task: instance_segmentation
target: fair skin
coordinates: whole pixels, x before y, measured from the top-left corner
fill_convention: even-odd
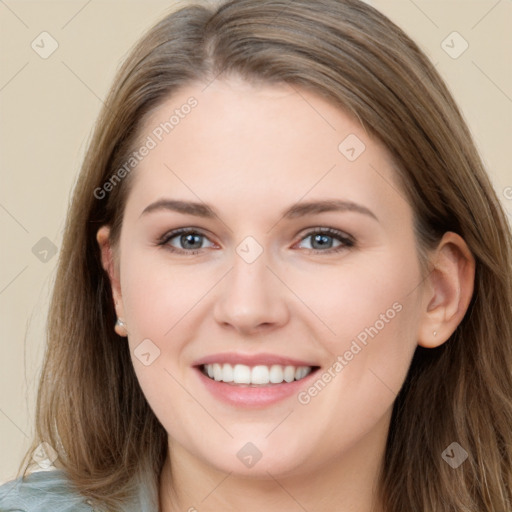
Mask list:
[[[169,455],[160,478],[160,511],[297,511],[378,512],[382,510],[374,493],[384,452],[393,403],[404,380],[416,346],[437,347],[449,339],[466,312],[473,291],[474,261],[462,238],[448,232],[430,255],[431,272],[422,277],[413,230],[413,212],[400,190],[386,149],[366,132],[357,120],[317,95],[285,85],[252,86],[236,78],[186,86],[153,112],[142,131],[141,141],[193,95],[199,103],[137,166],[125,209],[119,247],[110,246],[108,225],[97,233],[104,267],[109,273],[118,316],[125,321],[132,361],[140,384],[150,406],[168,433]],[[265,386],[296,386],[292,394],[266,404],[225,402],[211,391],[196,364],[201,358],[222,353],[237,357],[267,354],[306,362],[316,370],[294,384],[269,384]],[[281,213],[293,205],[329,199],[351,201],[371,211],[327,211],[286,218]],[[219,216],[208,218],[161,208],[142,214],[147,206],[162,198],[209,204]],[[355,134],[367,148],[352,162],[337,147],[350,134]],[[373,335],[353,358],[345,357],[342,371],[333,372],[333,364],[373,325]],[[133,353],[145,338],[161,351],[152,364],[144,365]],[[250,264],[236,248],[250,235],[264,251]],[[251,468],[236,454],[250,441],[262,456]],[[175,236],[159,247],[157,240],[174,229],[191,227],[196,237]],[[318,235],[318,228],[331,228],[356,239],[352,247],[331,234]],[[307,392],[331,367],[331,380],[318,392]],[[245,387],[247,400],[257,395],[258,387]],[[221,393],[233,391],[233,384],[220,383]],[[299,401],[299,392],[310,397],[309,402]]]

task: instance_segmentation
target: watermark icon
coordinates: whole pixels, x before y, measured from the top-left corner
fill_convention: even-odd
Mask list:
[[[457,59],[469,48],[469,43],[465,40],[461,34],[456,31],[452,31],[441,43],[441,48],[453,59]]]
[[[300,392],[297,397],[300,404],[305,405],[309,404],[312,398],[316,397],[354,358],[368,344],[368,337],[374,338],[403,308],[402,304],[395,302],[386,312],[379,315],[379,319],[375,321],[373,325],[364,329],[352,341],[349,349],[344,352],[343,355],[338,355],[330,367],[323,371],[315,382],[308,388]],[[360,344],[364,345],[361,348]]]
[[[46,263],[57,253],[57,248],[53,242],[46,237],[42,237],[32,248],[32,252],[41,262]]]
[[[263,252],[262,246],[251,236],[247,236],[237,247],[236,250],[237,254],[249,264],[253,263]]]
[[[452,442],[442,453],[441,456],[452,468],[456,469],[468,458],[468,454],[461,445],[456,442]]]
[[[366,147],[362,140],[354,134],[349,134],[338,146],[339,152],[344,155],[347,160],[353,162],[365,151]]]
[[[139,163],[172,131],[198,104],[197,100],[194,96],[187,98],[187,102],[176,108],[171,116],[152,130],[151,134],[147,136],[145,140],[137,150],[132,152],[122,166],[120,166],[102,186],[95,188],[93,193],[95,198],[100,200],[105,198]]]
[[[49,469],[50,467],[54,467],[54,463],[58,456],[56,452],[51,445],[43,441],[34,451],[32,455],[32,459],[43,469]]]
[[[47,59],[56,51],[59,46],[58,42],[47,32],[43,31],[32,41],[31,46],[34,51],[43,59]]]
[[[137,358],[143,365],[148,366],[152,364],[160,355],[160,350],[158,346],[149,339],[144,339],[134,350],[134,354]]]
[[[246,467],[251,468],[262,458],[262,454],[258,448],[252,443],[248,442],[237,452],[237,456],[239,459]]]

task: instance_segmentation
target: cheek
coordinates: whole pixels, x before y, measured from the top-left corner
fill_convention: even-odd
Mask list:
[[[341,261],[339,266],[320,266],[313,272],[304,272],[294,277],[292,272],[288,273],[288,281],[296,294],[307,309],[297,303],[296,312],[309,319],[311,327],[331,353],[338,354],[348,349],[352,340],[357,339],[363,343],[375,338],[389,339],[392,343],[399,337],[406,341],[409,337],[403,330],[406,324],[410,324],[408,331],[410,336],[417,318],[418,298],[416,293],[421,280],[419,269],[417,262],[394,252],[383,253],[361,258],[354,258]]]
[[[195,403],[180,385],[184,380],[185,369],[180,366],[181,354],[188,341],[187,320],[193,305],[205,291],[197,288],[200,276],[188,269],[185,273],[182,267],[172,266],[162,257],[152,257],[150,252],[126,249],[121,272],[121,284],[123,303],[129,334],[128,340],[134,370],[142,390],[150,406],[168,431],[180,431],[183,419],[177,414],[172,414],[168,411],[193,410]]]
[[[135,335],[164,339],[179,321],[193,306],[207,290],[208,276],[189,267],[177,265],[173,265],[166,260],[163,254],[159,254],[160,249],[154,249],[154,253],[133,250],[124,258],[124,266],[121,270],[121,285],[126,318],[130,321],[130,332]]]
[[[187,377],[188,364],[184,359],[189,342],[197,337],[195,316],[199,310],[197,306],[222,275],[206,265],[200,266],[170,263],[161,252],[140,251],[127,247],[121,269],[121,284],[123,303],[129,334],[129,345],[134,368],[142,388],[151,404],[157,404],[162,398],[162,386],[166,387],[173,399],[184,396],[177,382],[184,382]]]
[[[402,258],[403,263],[397,266],[397,254],[373,258],[372,264],[340,268],[338,272],[326,274],[321,294],[318,286],[310,288],[311,293],[303,298],[323,321],[314,320],[311,325],[316,340],[328,351],[331,356],[313,388],[303,390],[302,404],[311,403],[327,417],[332,416],[333,424],[338,424],[341,419],[345,422],[352,421],[344,417],[344,411],[352,411],[354,419],[366,417],[370,423],[381,416],[392,404],[403,383],[417,344],[417,330],[421,312],[420,289],[421,275],[416,261]],[[352,426],[357,429],[357,422]]]
[[[316,379],[300,391],[297,397],[296,419],[305,431],[307,438],[320,440],[310,461],[313,464],[346,449],[375,428],[376,424],[390,418],[392,407],[406,377],[416,346],[416,328],[418,319],[417,294],[412,294],[405,300],[398,287],[388,296],[375,296],[363,304],[354,298],[332,323],[340,334],[323,345],[334,355],[321,370]],[[283,436],[273,442],[288,443],[287,433],[282,431]],[[403,297],[400,301],[393,302],[394,297]],[[322,418],[322,421],[314,421],[309,418]]]
[[[417,342],[417,330],[421,313],[420,286],[421,278],[418,265],[413,259],[397,265],[396,255],[373,259],[373,264],[340,272],[339,279],[326,280],[325,301],[316,303],[323,313],[325,322],[335,334],[325,335],[325,329],[315,331],[323,334],[322,343],[333,357],[326,369],[331,374],[325,376],[327,392],[323,392],[323,384],[319,383],[317,387],[321,392],[314,389],[305,390],[304,403],[310,399],[327,415],[343,415],[346,410],[352,411],[355,419],[367,416],[376,419],[392,404],[405,379]],[[332,403],[340,404],[340,409],[332,410]],[[310,294],[313,301],[316,294]]]

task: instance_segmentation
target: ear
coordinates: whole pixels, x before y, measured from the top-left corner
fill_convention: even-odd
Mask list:
[[[465,241],[458,234],[447,231],[441,240],[431,259],[433,268],[425,282],[424,310],[421,318],[418,335],[418,345],[427,348],[433,348],[439,346],[448,340],[462,320],[469,306],[474,291],[475,260]]]
[[[118,319],[124,322],[125,317],[119,275],[118,263],[115,256],[115,253],[110,240],[110,226],[102,226],[97,233],[96,238],[100,248],[101,254],[102,265],[104,269],[108,274],[111,285],[116,312]],[[115,329],[120,336],[127,336],[126,328],[122,325],[116,324]]]

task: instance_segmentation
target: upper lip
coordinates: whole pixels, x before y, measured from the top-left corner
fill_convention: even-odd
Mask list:
[[[249,354],[245,354],[230,352],[226,352],[209,355],[197,360],[193,364],[193,366],[199,366],[217,363],[227,363],[232,365],[241,364],[248,366],[266,365],[267,366],[275,365],[290,366],[298,366],[313,367],[318,366],[308,361],[267,353]]]

